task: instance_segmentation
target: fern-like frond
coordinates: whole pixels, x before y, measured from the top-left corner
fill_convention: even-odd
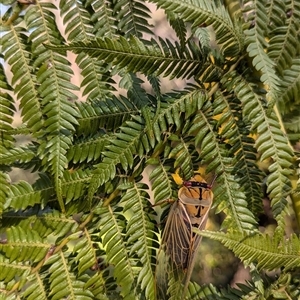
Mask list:
[[[34,159],[36,155],[36,151],[37,149],[35,145],[26,145],[28,146],[24,146],[13,148],[4,152],[4,151],[0,153],[0,164],[3,165],[11,165],[11,166],[17,163],[27,163]]]
[[[212,25],[215,31],[217,43],[220,45],[221,49],[225,56],[236,56],[243,48],[244,38],[239,26],[233,23],[225,7],[216,5],[215,2],[199,0],[195,1],[189,0],[182,1],[178,0],[151,0],[154,2],[160,7],[168,11],[179,14],[181,19],[186,22],[192,22],[192,28],[196,28],[205,24],[205,26]]]
[[[12,84],[15,93],[20,102],[21,113],[24,121],[31,130],[32,134],[38,132],[42,127],[43,121],[41,109],[41,105],[39,101],[39,96],[36,89],[37,82],[32,69],[30,61],[32,58],[32,53],[30,53],[30,47],[27,42],[27,38],[26,31],[20,26],[15,27],[11,26],[9,27],[2,27],[3,31],[1,35],[1,40],[2,50],[4,54],[4,58],[10,66],[13,74],[12,79]],[[4,106],[4,102],[0,104]]]
[[[261,155],[260,160],[272,159],[272,163],[269,167],[270,174],[267,181],[269,194],[272,199],[272,206],[273,214],[282,227],[284,222],[282,213],[285,214],[287,202],[286,197],[290,190],[290,180],[288,177],[291,172],[290,168],[293,154],[286,137],[282,131],[275,113],[267,114],[265,105],[259,94],[255,93],[254,87],[240,76],[235,73],[230,74],[231,80],[229,80],[227,76],[221,81],[228,87],[232,86],[237,96],[243,105],[243,114],[246,115],[251,123],[251,131],[257,131],[258,135],[255,146]]]
[[[94,299],[93,294],[88,290],[84,288],[85,282],[84,277],[77,277],[69,262],[70,257],[70,253],[61,251],[59,251],[53,255],[46,261],[46,265],[49,265],[49,269],[50,277],[49,275],[50,285],[50,295],[53,295],[53,299],[62,299],[66,297],[70,297],[74,299],[82,298],[87,300]]]
[[[262,211],[262,183],[263,173],[258,167],[256,163],[256,152],[254,146],[254,140],[244,134],[243,136],[241,133],[240,139],[237,139],[235,146],[240,145],[241,147],[236,155],[237,162],[234,169],[234,173],[240,176],[239,182],[243,189],[247,198],[248,206],[252,212],[256,215]],[[241,127],[238,128],[241,129]]]
[[[143,117],[145,121],[145,129],[148,139],[149,143],[153,149],[154,145],[155,147],[155,137],[153,128],[152,123],[153,117],[154,119],[154,114],[149,106],[146,106],[142,108],[141,112]]]
[[[5,173],[1,171],[0,172],[0,212],[1,216],[4,209],[4,205],[8,204],[7,203],[7,199],[9,194],[10,188],[10,180],[9,176]]]
[[[172,78],[184,77],[188,78],[199,75],[203,58],[199,49],[191,47],[187,44],[184,53],[176,42],[175,46],[169,41],[160,39],[160,44],[152,40],[152,46],[145,45],[135,37],[131,36],[128,41],[122,37],[115,39],[106,38],[93,40],[88,42],[73,42],[66,46],[46,46],[56,51],[70,50],[76,53],[86,53],[92,57],[95,57],[108,63],[112,63],[120,68],[125,68],[127,72],[135,72],[139,71],[148,75],[153,74],[157,75],[169,76]]]
[[[114,8],[117,13],[116,16],[118,23],[118,30],[122,33],[127,37],[133,35],[141,39],[145,33],[150,35],[154,35],[153,34],[151,26],[148,21],[150,18],[150,11],[143,1],[140,0],[132,1],[121,0],[116,2],[116,4]]]
[[[33,273],[35,274],[31,274],[26,278],[27,283],[26,290],[25,288],[23,292],[22,290],[22,297],[32,300],[34,299],[41,300],[47,299],[47,291],[44,286],[43,283],[45,279],[45,274],[40,274],[37,272]]]
[[[89,269],[98,264],[97,253],[98,247],[95,247],[95,242],[97,239],[95,238],[99,236],[90,232],[86,227],[83,232],[84,236],[77,241],[75,246],[74,247],[73,252],[77,254],[75,259],[78,264],[78,274],[79,276],[84,273]]]
[[[299,289],[297,269],[295,271],[289,272],[283,272],[278,276],[274,282],[267,280],[270,278],[266,278],[263,283],[264,283],[264,291],[266,292],[263,294],[267,296],[272,295],[278,295],[278,297],[286,298],[287,297],[291,299],[298,299],[300,295],[300,291]],[[255,291],[256,295],[260,296],[261,293],[259,288],[258,290],[257,287]],[[255,298],[255,293],[249,294],[254,296]],[[254,283],[250,284],[253,288],[254,284]]]
[[[31,133],[30,128],[29,130],[27,126],[25,125],[27,124],[21,124],[20,126],[12,128],[11,129],[9,132],[11,135],[30,135]]]
[[[204,52],[205,53],[209,53],[207,52],[211,51],[211,41],[209,29],[204,27],[199,27],[201,28],[195,28],[193,33],[196,38],[198,38],[198,39],[200,43],[199,43]]]
[[[228,155],[229,154],[224,145],[218,143],[217,134],[214,130],[213,125],[214,121],[211,118],[211,114],[210,109],[204,109],[200,111],[193,120],[191,127],[190,125],[189,133],[191,136],[195,136],[195,146],[200,149],[200,155],[202,162],[208,164],[207,168],[207,172],[213,172],[218,176],[217,181],[218,183],[214,190],[214,204],[217,208],[217,212],[223,211],[228,215],[223,224],[225,227],[228,222],[236,224],[230,228],[243,232],[251,230],[256,222],[254,218],[253,213],[249,210],[245,194],[232,174],[232,165],[234,161],[233,158]]]
[[[268,100],[274,103],[275,97],[278,92],[279,88],[279,79],[275,72],[275,64],[266,53],[266,50],[268,46],[265,38],[267,30],[267,23],[268,19],[267,17],[266,8],[261,1],[255,1],[253,4],[253,8],[255,12],[253,23],[256,25],[244,32],[246,36],[245,41],[247,48],[248,55],[252,58],[252,63],[256,70],[261,72],[260,80],[264,83],[267,88],[269,93]]]
[[[272,4],[266,1],[264,4],[267,13],[266,18],[267,16],[267,21],[266,25],[269,33],[271,33],[276,28],[284,26],[286,21],[286,17],[287,1],[273,0]]]
[[[150,146],[144,134],[144,124],[143,119],[137,116],[133,116],[132,121],[126,121],[124,125],[120,127],[120,131],[115,134],[116,139],[111,139],[111,144],[107,145],[105,150],[103,153],[104,156],[114,161],[115,165],[119,163],[121,164],[123,169],[126,171],[133,166],[133,161],[134,155],[138,155],[141,157],[150,150]]]
[[[62,184],[62,193],[65,199],[66,204],[72,200],[74,200],[84,196],[87,190],[88,182],[90,180],[91,176],[91,170],[82,170],[78,169],[80,170],[70,171],[65,171],[64,174]]]
[[[39,55],[35,57],[34,66],[38,69],[37,76],[37,80],[39,84],[38,91],[40,95],[43,99],[41,103],[43,107],[42,111],[46,119],[43,125],[44,129],[43,132],[48,135],[47,143],[42,143],[39,149],[39,155],[42,160],[43,165],[46,165],[54,176],[55,187],[61,208],[64,210],[64,206],[61,191],[61,178],[64,170],[67,166],[66,152],[72,143],[72,133],[76,131],[74,126],[78,124],[77,119],[80,116],[71,101],[76,98],[72,91],[78,88],[71,83],[71,76],[73,72],[70,66],[70,62],[66,59],[66,55],[51,52],[44,47],[43,43],[60,44],[64,39],[58,34],[58,30],[52,9],[56,7],[48,3],[39,3],[39,5],[31,6],[24,17],[28,27],[31,31],[29,37],[32,42],[33,55]]]
[[[88,10],[92,11],[91,16],[91,20],[93,24],[94,31],[92,32],[98,37],[102,37],[106,36],[110,38],[116,37],[118,32],[117,25],[115,21],[116,15],[115,17],[114,7],[112,1],[108,1],[102,0],[98,1],[90,0],[84,0],[84,4]]]
[[[37,262],[43,259],[50,247],[49,243],[43,240],[39,235],[38,231],[34,230],[30,230],[26,231],[20,227],[12,227],[12,226],[6,230],[7,242],[0,245],[1,252],[12,262],[15,261],[19,262],[24,261],[28,261]]]
[[[197,111],[203,104],[205,96],[201,90],[195,89],[187,90],[187,91],[177,99],[175,94],[171,94],[161,101],[160,108],[158,112],[154,115],[149,107],[143,107],[142,112],[144,119],[133,115],[131,121],[126,121],[124,125],[120,127],[120,132],[115,133],[115,138],[110,139],[110,144],[106,145],[105,149],[102,153],[104,158],[101,163],[97,165],[92,179],[93,183],[89,192],[91,197],[98,187],[115,176],[116,168],[119,163],[125,171],[133,166],[133,160],[135,155],[141,157],[155,147],[155,138],[159,143],[163,132],[168,132],[171,127],[175,125],[178,129],[182,125],[183,119],[182,115],[185,111],[186,118]],[[186,148],[184,153],[177,149],[177,152],[171,155],[176,156],[177,166],[179,166],[185,159],[190,157],[190,154],[186,155],[188,150]],[[193,167],[190,162],[184,165],[184,176],[189,179],[192,175]],[[155,118],[154,124],[152,124],[151,118]],[[181,155],[178,156],[179,151]]]
[[[214,109],[214,114],[217,115],[221,114],[218,120],[219,131],[221,139],[225,141],[227,145],[231,148],[231,154],[235,159],[235,164],[233,169],[233,173],[241,186],[245,193],[249,209],[256,215],[262,211],[262,189],[261,184],[263,175],[256,163],[257,157],[256,149],[254,148],[255,142],[250,136],[250,131],[248,126],[243,119],[241,111],[241,104],[239,100],[230,96],[225,97],[222,93],[218,93],[213,103]]]
[[[148,75],[147,78],[148,79],[151,86],[153,90],[155,96],[158,102],[160,100],[161,96],[161,83],[159,78],[151,74],[152,75]]]
[[[268,51],[268,55],[272,60],[275,64],[276,70],[279,74],[282,74],[282,71],[289,68],[292,64],[293,59],[296,58],[297,52],[297,48],[299,44],[299,40],[297,37],[297,33],[299,29],[300,5],[297,1],[291,3],[290,9],[294,12],[291,16],[287,18],[286,10],[287,8],[282,1],[277,0],[273,2],[272,8],[280,10],[275,13],[273,10],[271,16],[277,16],[276,20],[270,20],[272,26],[272,30],[269,34],[270,37]]]
[[[51,234],[58,238],[63,237],[70,234],[70,232],[75,232],[78,227],[78,223],[72,218],[67,218],[58,211],[47,208],[43,210],[32,208],[25,211],[11,212],[3,214],[2,219],[2,227],[18,227],[22,228],[26,232],[32,230],[38,232],[39,236],[44,239],[48,237]]]
[[[42,191],[34,191],[33,187],[28,182],[24,181],[18,181],[20,182],[14,184],[10,186],[10,190],[8,196],[6,205],[14,210],[25,209],[29,206],[33,206],[36,204],[40,204],[42,200]],[[50,187],[51,192],[53,192],[52,187]],[[44,197],[43,200],[45,199]]]
[[[63,41],[63,39],[58,30],[53,11],[54,11],[58,8],[54,4],[47,2],[40,2],[36,5],[30,6],[26,12],[24,18],[25,23],[28,27],[30,35],[29,36],[29,40],[31,41],[32,49],[34,55],[37,60],[33,65],[37,67],[43,64],[47,59],[49,54],[47,52],[46,56],[40,54],[45,53],[44,43],[59,44]],[[41,55],[41,56],[37,58],[36,55]],[[47,34],[43,33],[47,32]]]
[[[18,284],[15,278],[24,277],[26,277],[30,275],[31,270],[30,266],[16,261],[12,262],[7,258],[3,255],[1,253],[0,258],[0,267],[1,265],[0,279],[3,283],[3,281],[13,284]],[[8,299],[6,295],[9,293],[12,288],[12,287],[7,284],[2,284],[5,286],[4,287],[0,289],[2,290],[0,296],[4,295],[6,297],[3,299]]]
[[[225,0],[225,1],[220,3],[219,5],[225,4],[224,5],[230,16],[233,21],[233,22],[238,21],[240,21],[242,17],[242,12],[241,1],[237,0],[231,0],[229,1]]]
[[[76,164],[84,162],[88,163],[95,162],[99,161],[99,159],[106,145],[108,145],[112,137],[112,136],[99,133],[91,137],[78,139],[68,151],[67,158],[72,164]]]
[[[295,58],[297,51],[298,42],[297,35],[297,30],[293,27],[280,27],[275,29],[272,33],[272,37],[269,42],[268,52],[268,56],[274,61],[277,72],[281,72],[286,69],[292,65],[293,58]]]
[[[39,90],[44,98],[42,102],[44,106],[43,111],[47,118],[44,124],[46,132],[55,133],[55,137],[61,133],[65,133],[65,137],[70,138],[66,133],[75,131],[74,125],[78,125],[77,119],[79,116],[78,112],[67,97],[72,95],[67,89],[73,89],[73,85],[68,82],[70,79],[71,69],[67,66],[68,64],[66,59],[62,56],[53,55],[56,61],[54,68],[50,67],[48,70],[44,72],[40,78],[40,82],[41,84]]]
[[[64,0],[59,2],[60,12],[63,18],[63,22],[66,27],[65,30],[65,35],[67,36],[67,40],[71,41],[76,39],[81,40],[86,40],[91,39],[93,31],[93,25],[91,21],[91,16],[88,11],[83,5],[80,1],[70,0]]]
[[[112,207],[110,205],[101,207],[98,213],[102,216],[99,225],[101,239],[107,254],[107,262],[114,266],[113,271],[113,275],[116,279],[116,281],[120,288],[120,293],[124,299],[134,299],[137,297],[136,280],[136,276],[135,265],[128,252],[125,236],[123,231],[126,226],[126,220],[120,207]]]
[[[255,261],[258,269],[264,269],[271,270],[283,267],[286,271],[300,266],[300,259],[299,255],[300,247],[300,243],[299,238],[295,235],[291,235],[289,239],[279,240],[271,237],[266,234],[258,234],[246,235],[239,233],[229,233],[202,231],[195,229],[195,232],[203,236],[219,241],[234,252],[236,256],[237,256],[247,265],[254,261]]]
[[[86,53],[80,53],[76,58],[76,62],[81,70],[81,75],[85,78],[81,81],[80,85],[83,90],[83,96],[87,95],[87,100],[91,101],[100,97],[102,99],[113,96],[115,89],[113,85],[115,83],[113,79],[109,76],[110,68],[104,63],[94,58],[89,57]]]
[[[139,110],[134,104],[126,98],[122,96],[119,98],[114,97],[103,100],[95,100],[90,103],[82,102],[77,102],[76,105],[79,111],[81,116],[77,130],[78,135],[85,134],[86,130],[89,135],[98,132],[102,128],[106,130],[115,130],[120,126],[134,114],[138,114]]]
[[[150,96],[141,85],[145,82],[142,80],[136,75],[132,73],[126,73],[121,71],[120,73],[122,74],[122,78],[119,83],[120,88],[123,88],[127,90],[127,94],[128,100],[133,105],[138,108],[141,109],[146,106],[147,106],[151,103]]]
[[[296,138],[294,139],[297,143],[297,135],[299,138],[300,126],[300,117],[298,113],[300,109],[300,104],[299,106],[295,106],[295,108],[292,112],[285,115],[283,119],[284,124],[286,129],[289,131],[295,132],[295,136]]]
[[[292,111],[298,112],[297,104],[300,105],[299,93],[300,89],[300,76],[299,72],[300,64],[300,58],[295,58],[297,59],[293,59],[293,65],[288,69],[284,70],[281,79],[281,93],[278,98],[278,105],[282,114],[286,114]]]
[[[91,100],[100,97],[111,96],[113,89],[112,85],[113,80],[109,78],[107,67],[102,62],[90,57],[83,53],[76,57],[76,63],[81,70],[81,74],[84,78],[80,84],[83,89],[83,96],[88,94],[88,99]],[[88,40],[93,38],[93,23],[91,20],[91,16],[89,12],[80,1],[64,0],[59,3],[62,16],[63,14],[63,21],[66,25],[65,33],[68,41],[81,40]]]
[[[167,134],[174,126],[174,131],[182,127],[185,121],[199,110],[203,105],[207,97],[206,93],[202,90],[197,87],[191,87],[180,93],[172,93],[164,95],[161,99],[160,104],[160,108],[157,112],[154,120],[153,131],[155,136],[158,141],[160,141],[162,133]]]
[[[180,139],[179,140],[174,146],[169,155],[170,158],[174,158],[174,167],[176,168],[180,168],[180,174],[183,178],[188,179],[190,179],[194,174],[194,166],[197,162],[198,153],[197,152],[193,145],[189,145],[189,142],[185,142],[184,140]]]
[[[169,21],[170,25],[176,33],[177,36],[180,42],[181,47],[184,48],[186,43],[187,37],[187,29],[185,24],[183,20],[181,19],[179,14],[176,14],[172,11],[166,10],[165,12]]]
[[[12,129],[13,118],[15,111],[14,103],[13,99],[8,92],[13,88],[8,84],[4,71],[3,66],[4,65],[0,64],[0,132],[2,139],[0,146],[0,156],[5,151],[13,146],[14,140],[13,136],[9,133]],[[1,43],[1,36],[0,41]]]
[[[150,172],[149,178],[152,184],[151,188],[154,193],[154,198],[156,203],[163,200],[167,199],[171,199],[172,197],[174,186],[173,182],[170,177],[170,173],[171,167],[167,165],[164,165],[162,161],[156,158],[157,159],[153,158],[148,161],[154,169]]]
[[[108,292],[105,288],[105,281],[103,277],[102,278],[102,273],[97,272],[97,273],[92,276],[86,282],[84,287],[92,292],[95,298],[101,300],[109,300],[113,298],[108,296],[110,296],[109,290]]]
[[[200,286],[196,283],[194,282],[190,282],[188,288],[187,295],[187,299],[193,300],[210,299],[215,299],[215,300],[219,299],[220,293],[214,286],[210,284],[208,285]]]
[[[256,221],[252,212],[249,207],[246,195],[241,186],[237,181],[234,176],[224,173],[218,181],[221,185],[217,185],[214,191],[214,205],[216,208],[216,212],[224,211],[227,217],[223,222],[222,226],[229,228],[230,227],[233,231],[237,230],[241,232],[246,231],[248,232],[253,229],[256,225]],[[231,228],[230,224],[234,223],[236,225]]]
[[[6,206],[14,210],[24,209],[29,206],[34,206],[35,204],[39,204],[44,208],[47,202],[54,193],[54,187],[51,180],[48,176],[43,173],[40,173],[38,178],[36,182],[32,185],[25,181],[20,181],[10,186],[10,190],[7,197]]]
[[[222,288],[218,289],[211,284],[204,286],[200,286],[194,283],[189,285],[190,291],[190,297],[187,299],[198,300],[207,299],[218,300],[231,299],[229,300],[252,299],[267,299],[275,294],[280,296],[283,298],[289,297],[291,299],[297,299],[299,294],[299,290],[297,286],[297,281],[293,282],[288,274],[281,274],[279,278],[274,282],[271,277],[265,279],[261,278],[257,271],[256,273],[251,275],[255,278],[255,282],[251,281],[247,281],[247,284],[236,283],[237,287],[232,287]]]
[[[137,282],[145,294],[145,299],[155,299],[155,282],[154,275],[156,253],[153,249],[153,247],[157,242],[156,230],[153,212],[152,208],[149,207],[149,196],[145,189],[149,188],[145,184],[139,183],[134,183],[133,186],[128,189],[126,188],[125,193],[120,201],[124,206],[124,213],[127,213],[131,215],[127,225],[126,232],[127,241],[130,246],[130,255],[134,256],[142,263],[137,278]]]
[[[93,172],[92,180],[89,191],[89,197],[91,198],[97,188],[110,179],[114,178],[116,174],[116,169],[119,165],[126,171],[133,166],[135,156],[141,157],[151,149],[147,136],[144,131],[145,127],[144,120],[138,116],[133,116],[132,121],[126,121],[124,125],[120,127],[120,132],[116,133],[114,139],[111,139],[110,144],[108,144],[102,154],[104,158],[100,164],[94,166],[97,168]]]

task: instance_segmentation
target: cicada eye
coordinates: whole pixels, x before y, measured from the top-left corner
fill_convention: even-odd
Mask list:
[[[212,187],[215,181],[217,176],[215,176],[212,181],[211,184],[209,184],[201,180],[196,180],[184,181],[183,184],[184,186],[189,188],[190,186],[190,188],[197,187],[207,189],[212,189]],[[202,176],[197,176],[200,177]]]
[[[211,189],[212,186],[204,182],[190,181],[184,181],[183,184],[185,187],[197,187],[207,189]]]

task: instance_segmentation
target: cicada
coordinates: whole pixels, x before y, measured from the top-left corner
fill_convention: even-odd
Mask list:
[[[195,255],[201,241],[201,237],[193,232],[193,227],[197,228],[201,230],[205,228],[213,198],[213,194],[211,190],[213,184],[207,184],[200,175],[197,175],[189,181],[184,181],[182,186],[178,192],[178,199],[173,203],[169,212],[164,230],[162,235],[161,248],[159,252],[156,276],[158,299],[183,299],[187,289],[193,268]]]

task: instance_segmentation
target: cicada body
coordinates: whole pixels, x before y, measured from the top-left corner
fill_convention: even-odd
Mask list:
[[[200,175],[196,175],[191,181],[184,182],[178,193],[178,199],[172,204],[162,236],[161,247],[159,254],[156,276],[158,295],[158,299],[183,299],[188,285],[193,268],[195,255],[201,241],[201,237],[193,232],[193,227],[200,229],[204,229],[207,221],[209,211],[212,203],[213,197],[211,189],[211,185],[207,184]]]

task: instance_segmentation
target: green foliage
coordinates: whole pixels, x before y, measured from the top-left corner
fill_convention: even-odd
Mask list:
[[[189,282],[186,299],[274,299],[299,299],[299,229],[287,227],[288,212],[293,214],[300,225],[299,141],[300,137],[300,38],[300,2],[287,0],[257,1],[153,0],[151,6],[140,0],[105,1],[75,0],[51,1],[2,1],[0,75],[0,210],[1,214],[0,249],[0,299],[158,299],[155,271],[166,209],[163,213],[159,205],[166,199],[176,200],[181,183],[177,179],[189,180],[199,168],[217,179],[213,188],[215,212],[223,215],[221,226],[227,232],[205,231],[195,233],[220,242],[233,252],[250,270],[251,280],[234,288],[225,286],[221,288]],[[151,9],[162,8],[176,37],[175,42],[166,36],[155,36]],[[190,80],[182,90],[170,91],[162,82],[162,77],[167,77],[171,83],[175,80]],[[168,299],[182,289],[181,282],[171,274]],[[266,215],[273,215],[275,225],[272,230],[260,220]],[[12,123],[20,110],[21,124]],[[15,181],[13,174],[15,170],[24,175]],[[270,204],[270,211],[264,211],[263,199]],[[29,172],[35,175],[34,183],[26,177]],[[267,275],[266,271],[277,271],[277,277]],[[21,137],[28,140],[20,144]]]
[[[237,233],[231,234],[227,234],[220,232],[210,232],[208,231],[202,232],[198,230],[197,232],[202,235],[219,241],[234,252],[239,257],[243,260],[246,265],[255,264],[257,269],[259,270],[263,269],[270,270],[276,269],[277,266],[284,266],[286,272],[294,268],[300,264],[299,250],[300,244],[298,237],[296,235],[292,235],[288,240],[273,238],[266,234],[259,234],[255,233],[246,235]]]

